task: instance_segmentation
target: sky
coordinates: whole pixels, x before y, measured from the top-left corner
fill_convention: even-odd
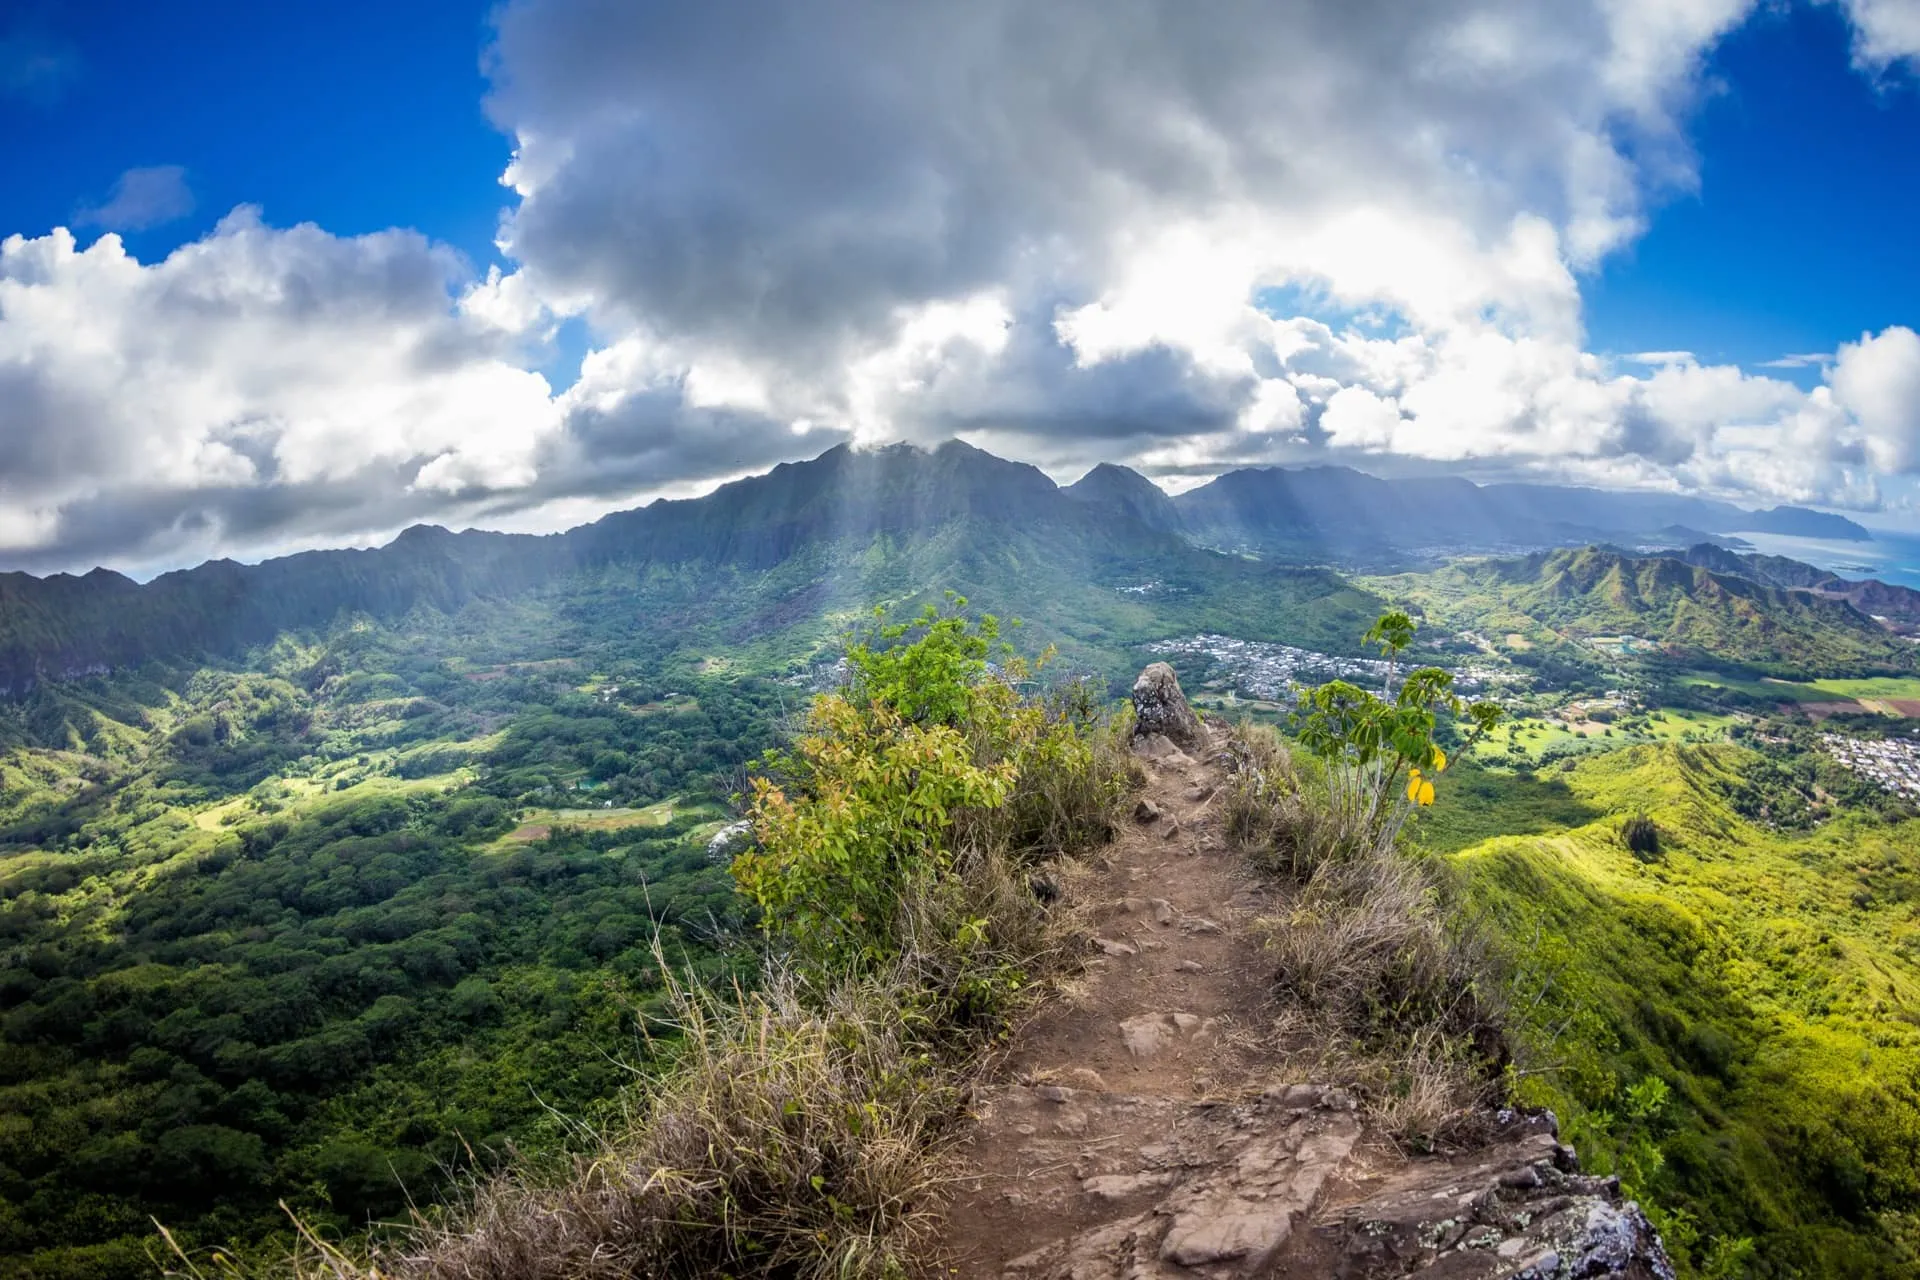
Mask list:
[[[1167,0],[974,0],[903,6],[883,0],[525,0],[312,6],[0,0],[0,570],[155,569],[383,539],[411,522],[547,530],[854,442],[961,438],[1069,480],[1100,460],[1130,464],[1174,490],[1236,466],[1341,462],[1380,474],[1449,473],[1703,493],[1753,506],[1816,505],[1892,530],[1920,524],[1920,0],[1234,0],[1198,7]]]

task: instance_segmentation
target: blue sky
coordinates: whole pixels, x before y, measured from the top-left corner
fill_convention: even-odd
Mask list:
[[[1690,350],[1707,361],[1760,362],[1791,353],[1832,352],[1838,343],[1893,323],[1920,323],[1920,149],[1920,96],[1911,77],[1897,73],[1872,80],[1849,67],[1849,27],[1836,8],[1801,6],[1753,17],[1719,46],[1708,63],[1709,90],[1687,129],[1699,157],[1698,188],[1654,208],[1649,233],[1613,259],[1584,291],[1591,345],[1609,351]]]
[[[0,237],[23,237],[0,261],[0,567],[153,566],[382,538],[414,519],[543,529],[854,441],[960,435],[1069,479],[1097,461],[1123,461],[1176,488],[1235,465],[1314,462],[1695,491],[1756,505],[1823,505],[1884,526],[1920,529],[1920,21],[1910,0],[1436,0],[1383,27],[1343,0],[1191,10],[1173,0],[1141,0],[1121,21],[1100,0],[877,6],[870,0],[804,0],[771,13],[744,0],[155,5],[21,0],[0,10]],[[1689,361],[1634,362],[1642,352],[1691,352]]]
[[[196,204],[191,215],[127,235],[130,247],[148,259],[204,234],[235,204],[255,203],[275,225],[312,220],[341,235],[410,226],[457,246],[481,265],[497,258],[491,242],[507,195],[497,181],[511,154],[511,140],[486,121],[481,61],[488,4],[451,0],[399,4],[338,0],[322,5],[195,0],[190,5],[89,1],[34,4],[15,9],[13,36],[58,61],[35,92],[0,97],[0,125],[7,139],[6,180],[0,183],[0,229],[32,235],[72,221],[80,208],[99,205],[123,170],[182,165]]]

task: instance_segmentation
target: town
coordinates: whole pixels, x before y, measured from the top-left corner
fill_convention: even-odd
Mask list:
[[[1920,742],[1902,739],[1864,740],[1831,733],[1821,735],[1822,744],[1837,761],[1888,791],[1920,796]]]
[[[1244,640],[1216,634],[1200,634],[1151,645],[1156,655],[1206,658],[1211,663],[1205,678],[1207,685],[1223,686],[1237,696],[1277,702],[1292,702],[1294,686],[1342,678],[1376,690],[1386,682],[1390,664],[1380,659],[1341,657],[1277,643]],[[1493,683],[1514,678],[1504,669],[1478,664],[1454,670],[1455,689],[1469,693]],[[1421,663],[1402,661],[1397,668],[1402,671]]]

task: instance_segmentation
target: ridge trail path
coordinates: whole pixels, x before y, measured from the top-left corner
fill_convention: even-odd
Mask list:
[[[1017,1034],[1002,1068],[974,1093],[974,1122],[938,1254],[951,1276],[1030,1280],[1191,1280],[1421,1277],[1425,1280],[1538,1280],[1606,1276],[1672,1280],[1656,1236],[1612,1180],[1580,1176],[1572,1150],[1558,1144],[1551,1117],[1500,1113],[1487,1143],[1473,1152],[1406,1158],[1386,1137],[1366,1132],[1348,1090],[1303,1079],[1274,1032],[1273,964],[1262,956],[1251,923],[1281,904],[1224,839],[1225,735],[1215,728],[1211,744],[1183,753],[1157,735],[1147,740],[1140,805],[1074,892],[1092,908],[1091,959]]]
[[[949,1251],[955,1274],[1071,1280],[1264,1274],[1288,1240],[1296,1219],[1319,1201],[1329,1179],[1354,1154],[1361,1132],[1347,1094],[1285,1079],[1285,1057],[1264,1029],[1272,1018],[1263,960],[1247,925],[1268,906],[1268,893],[1225,844],[1219,815],[1228,779],[1213,747],[1186,754],[1168,745],[1142,761],[1148,778],[1139,803],[1080,890],[1093,907],[1093,959],[1018,1035],[1000,1078],[976,1099],[977,1130],[963,1153],[972,1165],[951,1209]]]

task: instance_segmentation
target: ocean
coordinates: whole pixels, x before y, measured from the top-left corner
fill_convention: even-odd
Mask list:
[[[1747,531],[1738,531],[1730,535],[1751,543],[1763,553],[1788,557],[1832,571],[1851,579],[1875,578],[1886,582],[1920,589],[1920,537],[1876,531],[1870,543],[1796,537]]]

